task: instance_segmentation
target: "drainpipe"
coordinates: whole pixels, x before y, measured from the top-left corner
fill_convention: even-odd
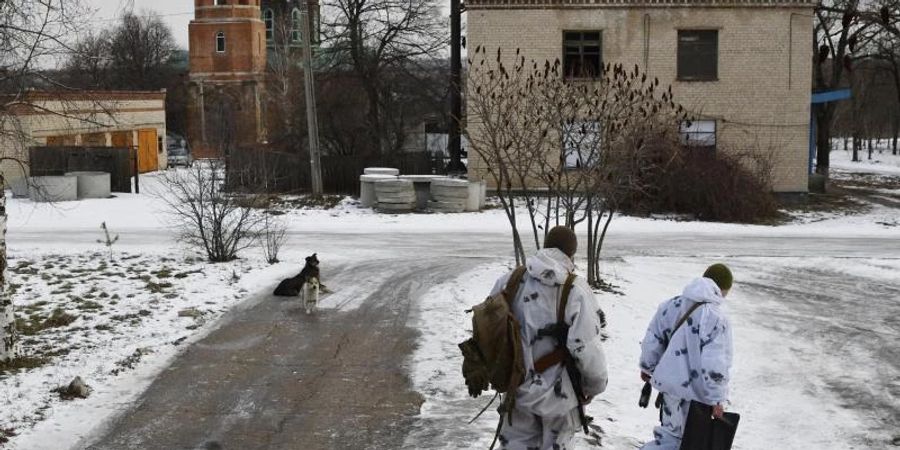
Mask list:
[[[649,73],[649,57],[650,35],[650,14],[645,12],[643,19],[644,47],[643,51],[644,65],[644,69],[645,73]]]

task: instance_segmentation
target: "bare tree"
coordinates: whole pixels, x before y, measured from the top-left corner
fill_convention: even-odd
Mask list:
[[[300,37],[299,25],[296,21],[293,12],[287,3],[273,6],[271,21],[271,35],[268,41],[267,66],[269,77],[266,85],[269,98],[270,115],[281,120],[270,131],[273,142],[285,142],[296,147],[292,150],[298,151],[303,148],[302,141],[306,134],[304,130],[305,116],[305,103],[303,95]]]
[[[523,264],[526,256],[519,228],[517,203],[522,199],[531,219],[535,245],[539,248],[541,240],[538,231],[539,197],[527,188],[540,172],[542,153],[551,138],[549,134],[550,124],[539,120],[534,109],[539,107],[537,102],[531,102],[534,85],[538,82],[534,68],[526,64],[524,58],[516,52],[514,64],[508,67],[504,64],[502,52],[499,48],[494,59],[488,56],[485,48],[477,47],[470,61],[469,79],[467,85],[468,114],[466,127],[463,131],[468,140],[470,149],[478,159],[471,166],[487,173],[497,190],[500,201],[510,224],[517,264]]]
[[[600,259],[607,231],[622,202],[631,196],[642,194],[648,187],[648,178],[645,173],[659,170],[670,162],[659,156],[678,152],[677,125],[687,117],[682,107],[675,103],[671,88],[662,89],[657,79],[650,79],[636,67],[629,71],[621,65],[607,65],[595,74],[584,74],[590,81],[573,81],[562,77],[561,63],[547,64],[535,89],[542,116],[538,120],[551,125],[550,135],[560,137],[554,144],[561,147],[556,160],[543,159],[542,180],[549,188],[548,208],[554,201],[553,220],[575,229],[584,223],[587,229],[588,282],[595,287],[601,286]]]
[[[366,99],[366,128],[372,153],[382,154],[399,149],[404,137],[390,132],[404,127],[389,122],[402,116],[384,113],[396,96],[386,78],[389,69],[406,70],[423,59],[434,59],[446,47],[448,39],[447,30],[440,13],[440,2],[436,0],[334,0],[326,4],[323,27],[324,38],[323,54],[329,58],[333,67],[349,66],[360,84]]]
[[[887,36],[900,37],[898,26],[900,19],[896,0],[881,0],[880,4],[876,2],[862,2],[858,0],[829,0],[822,3],[816,10],[817,21],[815,33],[817,47],[814,58],[814,89],[821,91],[840,88],[849,81],[852,85],[855,77],[854,68],[859,61],[872,58],[872,43],[883,41]],[[838,105],[832,102],[818,106],[816,112],[817,138],[817,172],[827,176],[830,164],[832,129]],[[858,142],[854,148],[858,153]],[[855,134],[859,135],[860,131],[855,129]],[[858,155],[854,154],[854,159],[858,159]]]
[[[225,167],[223,161],[214,159],[203,163],[197,163],[187,170],[167,172],[164,176],[165,181],[161,192],[156,193],[168,206],[174,224],[178,231],[180,240],[189,246],[202,250],[206,255],[210,262],[226,262],[236,259],[239,252],[253,245],[258,236],[264,218],[255,207],[256,198],[225,192]]]
[[[677,132],[679,122],[686,117],[684,110],[674,102],[671,89],[660,88],[658,80],[650,80],[636,68],[630,72],[620,65],[608,65],[595,74],[585,74],[585,79],[571,80],[563,76],[560,61],[528,62],[517,50],[511,65],[505,64],[501,50],[493,57],[480,47],[474,51],[474,64],[470,62],[466,135],[475,157],[471,168],[485,172],[496,187],[511,227],[517,262],[524,262],[524,243],[519,231],[518,207],[528,211],[535,247],[539,248],[551,223],[576,228],[586,222],[588,234],[588,281],[595,286],[601,286],[599,260],[606,232],[623,199],[645,189],[643,172],[654,170],[660,163],[656,147],[663,144],[668,150],[678,147]]]
[[[900,30],[900,0],[883,0],[876,20],[881,28],[887,31],[873,38],[873,57],[885,62],[885,70],[892,84],[895,98],[895,111],[891,125],[892,139],[892,151],[893,155],[898,155],[898,139],[900,139]]]
[[[13,148],[11,153],[4,154],[2,159],[16,162],[15,170],[22,170],[25,159],[21,153],[31,140],[30,135],[23,128],[18,115],[23,109],[43,109],[43,105],[34,105],[27,94],[31,87],[64,87],[61,82],[53,77],[51,72],[44,71],[40,68],[71,50],[68,44],[68,38],[80,32],[81,19],[84,15],[84,8],[79,0],[21,0],[0,2],[0,79],[0,140],[7,149]],[[0,363],[17,357],[18,342],[14,318],[14,305],[6,289],[5,208],[0,208],[0,275]],[[5,188],[2,172],[0,174],[0,188]]]
[[[163,86],[167,63],[177,49],[171,30],[156,13],[143,12],[141,16],[130,13],[123,15],[120,23],[108,36],[108,46],[110,65],[117,87],[123,87],[141,89],[157,89]]]
[[[97,33],[90,32],[81,37],[73,46],[74,51],[69,57],[65,64],[63,72],[66,85],[72,87],[95,88],[108,88],[111,83],[110,77],[111,73],[110,42],[108,30]]]

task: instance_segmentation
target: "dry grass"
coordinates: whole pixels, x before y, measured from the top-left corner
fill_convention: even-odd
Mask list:
[[[42,357],[29,357],[24,356],[16,358],[4,362],[0,362],[0,374],[4,374],[12,372],[16,372],[23,369],[28,370],[40,367],[47,363],[50,359]],[[2,442],[3,430],[0,428],[0,442]]]

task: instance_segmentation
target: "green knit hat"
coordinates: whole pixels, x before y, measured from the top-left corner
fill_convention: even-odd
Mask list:
[[[713,280],[722,291],[726,291],[731,289],[733,284],[733,276],[731,270],[724,264],[719,263],[710,266],[704,273],[703,277]]]
[[[575,255],[578,245],[576,235],[572,229],[562,226],[556,226],[549,231],[545,239],[544,248],[555,248],[560,250],[571,258]]]

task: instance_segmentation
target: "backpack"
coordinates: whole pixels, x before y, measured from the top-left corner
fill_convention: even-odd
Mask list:
[[[473,314],[473,336],[458,345],[463,355],[462,371],[470,396],[477,397],[491,388],[499,394],[513,394],[505,396],[506,411],[511,414],[516,389],[525,380],[525,370],[521,340],[520,325],[512,311],[511,305],[515,300],[526,269],[523,265],[513,271],[503,291],[490,297],[470,310]]]

